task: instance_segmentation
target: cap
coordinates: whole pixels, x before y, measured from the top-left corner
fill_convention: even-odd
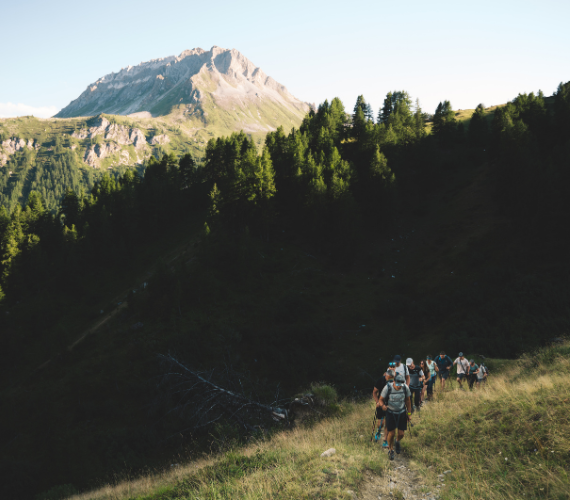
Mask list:
[[[397,373],[394,379],[396,383],[404,383],[405,381],[405,380],[402,374],[398,373]]]
[[[474,363],[474,359],[472,359],[468,361],[471,363]]]
[[[463,352],[459,352],[459,357],[463,357],[464,356]]]
[[[427,360],[431,360],[433,358],[429,355],[427,356],[426,357]]]
[[[394,361],[396,362],[400,362],[401,360],[401,356],[399,355],[395,355],[394,357]]]
[[[409,365],[413,364],[413,359],[411,358],[407,358],[406,363],[406,365],[410,366]]]

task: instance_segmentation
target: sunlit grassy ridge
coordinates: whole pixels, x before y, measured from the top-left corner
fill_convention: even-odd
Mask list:
[[[490,363],[492,374],[487,385],[473,391],[460,391],[456,386],[437,396],[415,419],[413,434],[404,440],[404,450],[422,474],[428,488],[433,489],[443,471],[452,470],[439,492],[442,499],[514,499],[529,498],[568,499],[570,452],[570,343],[566,342],[558,346],[547,348],[514,362],[495,361]],[[353,404],[345,402],[339,406],[338,415],[312,425],[278,433],[269,438],[256,440],[242,448],[236,447],[217,457],[210,457],[159,473],[73,497],[77,500],[130,499],[166,500],[183,499],[346,499],[362,486],[366,470],[379,475],[387,474],[390,464],[379,446],[369,443],[373,405],[369,402]],[[333,446],[338,452],[331,457],[322,459],[320,454]]]
[[[507,499],[536,498],[567,499],[570,483],[570,346],[567,341],[563,345],[543,349],[506,365],[499,375],[491,377],[488,386],[474,392],[454,390],[444,394],[422,414],[421,424],[416,427],[417,440],[407,443],[412,456],[423,466],[438,465],[427,473],[435,479],[435,470],[454,470],[448,477],[444,498],[474,499],[479,498]]]

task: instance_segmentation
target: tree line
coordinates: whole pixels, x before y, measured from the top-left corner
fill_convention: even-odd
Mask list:
[[[436,165],[447,151],[467,151],[493,163],[496,196],[505,214],[512,218],[519,229],[552,240],[554,232],[569,222],[570,206],[562,188],[569,180],[568,124],[570,120],[570,83],[561,84],[552,98],[546,99],[542,93],[521,94],[505,106],[496,108],[491,121],[482,104],[477,107],[466,128],[456,117],[449,101],[440,102],[433,116],[432,134],[426,134],[426,115],[404,90],[388,93],[374,123],[373,111],[362,95],[349,114],[338,97],[307,113],[300,127],[286,134],[282,128],[268,134],[261,149],[243,132],[209,141],[204,160],[199,166],[191,156],[151,158],[144,175],[129,168],[119,177],[107,174],[95,182],[88,196],[75,188],[73,176],[56,213],[49,210],[47,183],[39,184],[42,179],[56,181],[56,174],[65,177],[72,160],[62,153],[53,171],[37,171],[24,207],[17,202],[10,211],[0,207],[0,266],[2,294],[16,300],[50,287],[64,291],[77,290],[96,266],[125,265],[139,245],[168,233],[186,213],[204,214],[204,234],[234,239],[253,234],[268,241],[279,231],[290,231],[330,254],[336,261],[348,261],[366,234],[386,232],[394,222],[394,207],[412,193],[429,190],[429,178],[436,178]],[[559,240],[555,246],[558,253],[566,247]]]

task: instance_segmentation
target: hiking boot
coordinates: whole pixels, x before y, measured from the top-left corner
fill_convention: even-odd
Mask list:
[[[394,460],[395,457],[394,450],[389,450],[388,456],[390,460]]]
[[[379,441],[380,440],[382,436],[381,433],[381,429],[378,429],[374,436],[375,441]]]
[[[388,448],[389,446],[387,440],[384,440],[383,445],[382,443],[382,448]]]
[[[401,452],[401,448],[400,441],[396,440],[395,445],[395,449],[397,454],[400,454]]]

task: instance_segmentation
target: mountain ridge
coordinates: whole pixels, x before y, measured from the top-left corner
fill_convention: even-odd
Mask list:
[[[250,104],[260,104],[265,100],[270,100],[278,106],[283,114],[301,119],[310,107],[290,94],[286,87],[264,73],[262,69],[254,64],[236,49],[226,49],[215,46],[208,51],[198,48],[183,51],[179,56],[170,56],[143,62],[136,66],[128,66],[117,73],[113,72],[100,78],[88,86],[82,94],[53,117],[60,118],[97,115],[102,113],[124,115],[147,113],[154,117],[170,114],[177,106],[186,105],[186,113],[203,107],[210,95],[216,104],[228,111],[238,108],[242,111]]]

